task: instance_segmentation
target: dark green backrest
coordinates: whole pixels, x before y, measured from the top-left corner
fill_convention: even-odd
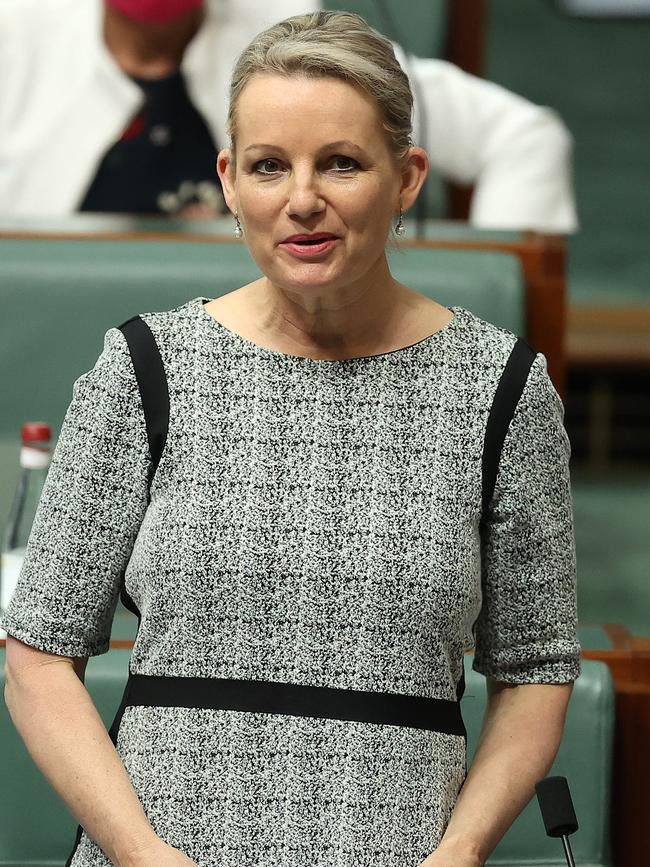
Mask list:
[[[73,381],[94,364],[103,347],[103,334],[137,313],[167,310],[198,296],[217,297],[262,276],[244,245],[237,243],[205,243],[198,241],[1,239],[0,252],[0,526],[5,522],[18,471],[20,425],[28,420],[49,422],[56,438],[71,398]],[[446,305],[458,304],[518,334],[525,335],[525,291],[519,260],[512,254],[485,251],[409,248],[388,254],[392,272],[397,279]]]
[[[445,54],[448,22],[448,0],[408,0],[408,15],[403,0],[384,0],[380,3],[375,0],[342,0],[338,3],[329,1],[322,4],[322,8],[329,10],[345,10],[361,15],[370,25],[393,41],[398,43],[407,51],[419,57],[432,57],[443,58]]]
[[[576,683],[569,708],[562,746],[550,774],[564,775],[568,778],[580,828],[572,838],[574,852],[580,867],[609,865],[609,830],[610,786],[614,713],[613,686],[607,665],[583,659],[583,673]],[[0,812],[0,864],[63,864],[74,843],[76,822],[32,761],[2,702],[0,706],[0,765],[5,783]],[[547,838],[535,799],[515,822],[488,863],[492,865],[528,865],[536,867],[565,864],[560,841]],[[131,650],[112,649],[107,653],[89,660],[86,675],[86,686],[108,729],[120,702],[128,671]],[[471,670],[472,655],[465,656],[466,690],[462,703],[462,712],[468,732],[468,755],[472,758],[485,706],[485,679]],[[3,690],[5,651],[3,647],[0,651],[1,678]]]

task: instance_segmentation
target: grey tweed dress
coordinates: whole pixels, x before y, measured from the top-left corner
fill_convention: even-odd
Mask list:
[[[130,670],[144,675],[212,679],[221,677],[456,701],[464,650],[475,644],[474,668],[486,675],[512,684],[572,682],[581,671],[576,628],[575,548],[569,470],[570,443],[563,425],[564,407],[549,377],[544,354],[537,352],[505,441],[485,534],[480,534],[482,440],[495,389],[516,337],[457,305],[447,326],[412,346],[378,355],[336,361],[308,359],[260,347],[217,322],[198,297],[172,310],[142,314],[161,351],[170,394],[169,436],[147,501],[148,442],[140,396],[125,336],[111,327],[95,366],[76,380],[29,539],[24,565],[2,627],[29,645],[57,654],[86,657],[106,653],[121,580],[142,615]],[[205,867],[415,867],[439,844],[466,774],[465,740],[460,734],[322,715],[173,706],[125,707],[116,746],[155,833]],[[109,865],[108,858],[83,831],[71,867]]]

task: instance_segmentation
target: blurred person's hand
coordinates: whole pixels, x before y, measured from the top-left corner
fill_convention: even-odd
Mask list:
[[[197,183],[190,181],[183,181],[175,192],[165,191],[158,196],[158,205],[162,211],[172,217],[191,220],[214,219],[229,213],[228,209],[218,186],[212,182],[204,181]]]

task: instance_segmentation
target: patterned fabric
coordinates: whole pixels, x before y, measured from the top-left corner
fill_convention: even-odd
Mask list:
[[[575,552],[569,470],[570,442],[563,426],[563,405],[549,378],[544,354],[537,353],[505,442],[485,537],[479,535],[483,435],[496,386],[516,337],[457,305],[447,326],[412,346],[379,355],[335,361],[303,358],[260,347],[215,321],[198,297],[170,311],[142,314],[160,346],[170,391],[170,430],[147,508],[146,483],[149,452],[138,388],[124,335],[111,327],[95,367],[77,379],[37,512],[19,582],[2,625],[15,638],[52,653],[86,657],[107,652],[121,574],[143,617],[131,659],[132,673],[194,677],[231,677],[455,699],[465,650],[476,639],[475,668],[487,675],[513,684],[571,682],[581,671],[576,633]],[[140,707],[126,708],[118,736],[118,751],[155,832],[205,867],[273,863],[303,867],[415,867],[439,844],[465,776],[464,738],[405,726],[232,710]],[[71,865],[85,867],[111,863],[84,833]]]

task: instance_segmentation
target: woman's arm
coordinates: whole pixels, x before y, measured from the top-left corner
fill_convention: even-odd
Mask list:
[[[36,765],[89,835],[102,849],[115,865],[127,865],[135,862],[140,848],[151,845],[156,835],[146,816],[128,777],[125,768],[83,683],[84,661],[53,655],[29,646],[8,635],[6,649],[6,676],[5,701],[13,722]]]
[[[487,678],[488,702],[475,755],[446,831],[438,848],[422,863],[421,867],[481,867],[499,841],[533,795],[535,783],[546,776],[556,756],[561,740],[567,708],[573,684],[532,684],[510,685]]]

